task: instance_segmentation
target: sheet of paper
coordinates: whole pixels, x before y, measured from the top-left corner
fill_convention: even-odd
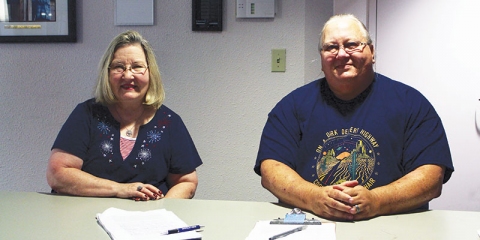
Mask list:
[[[167,235],[164,234],[167,230],[189,226],[179,218],[173,212],[162,209],[147,211],[127,211],[115,208],[110,208],[101,213],[97,214],[97,220],[100,224],[110,236],[113,240],[154,239],[201,239],[201,234],[195,231],[191,231]]]
[[[305,230],[299,231],[281,238],[278,240],[288,240],[309,239],[336,240],[335,223],[327,223],[322,223],[322,225],[305,225],[307,226]],[[258,221],[246,239],[247,240],[268,240],[270,237],[299,227],[303,225],[272,224],[270,224],[270,221]]]

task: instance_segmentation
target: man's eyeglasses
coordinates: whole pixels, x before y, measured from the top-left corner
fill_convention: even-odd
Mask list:
[[[363,42],[355,41],[357,42],[348,42],[342,45],[336,44],[327,44],[323,45],[321,50],[325,52],[327,52],[333,55],[337,55],[339,51],[340,47],[341,49],[342,47],[347,54],[351,54],[355,52],[362,52],[367,43]]]
[[[145,73],[148,68],[148,66],[141,65],[137,65],[131,66],[127,68],[126,66],[122,65],[118,64],[120,65],[114,65],[109,67],[109,69],[112,73],[117,74],[122,74],[127,70],[131,71],[134,74],[141,74],[141,75],[145,74]]]

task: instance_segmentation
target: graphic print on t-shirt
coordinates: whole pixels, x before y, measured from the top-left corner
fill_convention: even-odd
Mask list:
[[[348,131],[344,130],[338,131],[337,130],[327,133],[327,138],[322,145],[318,147],[315,159],[317,161],[316,170],[318,178],[314,182],[316,185],[323,186],[333,185],[352,180],[356,180],[367,189],[372,186],[375,181],[374,177],[374,173],[376,161],[374,147],[378,147],[378,144],[373,136],[366,131],[354,127],[354,131]]]

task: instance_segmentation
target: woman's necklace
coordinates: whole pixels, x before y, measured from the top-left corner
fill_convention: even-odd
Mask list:
[[[135,118],[134,125],[129,129],[128,127],[126,131],[126,136],[128,137],[132,137],[133,135],[133,131],[136,127],[138,120],[143,116],[145,109],[143,106],[142,109],[143,107],[142,112],[140,115],[136,120]],[[123,120],[123,119],[116,108],[114,106],[115,111],[120,119],[122,122]]]
[[[127,128],[126,135],[127,137],[131,137],[133,134],[133,130],[135,127],[135,125],[130,129]]]

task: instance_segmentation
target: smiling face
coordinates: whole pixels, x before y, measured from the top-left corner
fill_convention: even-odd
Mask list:
[[[373,80],[374,75],[373,66],[373,45],[368,45],[359,51],[348,54],[341,46],[337,54],[333,54],[327,51],[321,50],[320,53],[322,61],[322,70],[331,89],[336,96],[341,99],[346,100],[352,99],[365,90]],[[352,19],[348,18],[338,18],[327,23],[322,34],[323,38],[322,45],[333,44],[343,46],[348,45],[349,42],[368,42],[367,37],[362,31],[362,27]]]
[[[128,69],[140,66],[147,66],[146,56],[140,44],[131,44],[133,45],[128,45],[118,48],[114,54],[110,67],[123,66],[127,69],[122,73],[116,73],[111,69],[109,73],[109,79],[112,90],[117,100],[122,103],[131,102],[137,102],[141,104],[144,100],[149,84],[149,72],[148,67],[143,74],[134,74]]]

